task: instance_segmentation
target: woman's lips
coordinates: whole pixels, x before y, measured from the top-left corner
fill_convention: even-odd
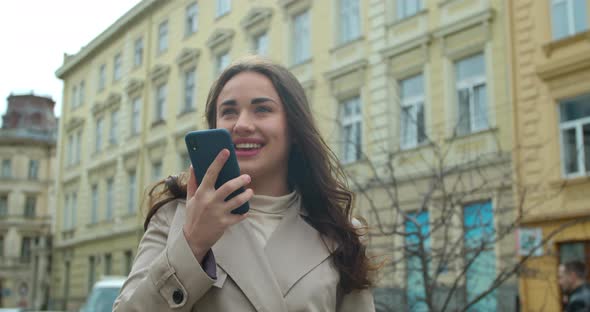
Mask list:
[[[257,155],[260,151],[262,147],[262,144],[256,143],[237,143],[236,145],[235,143],[235,148],[236,156],[239,157],[252,157]]]

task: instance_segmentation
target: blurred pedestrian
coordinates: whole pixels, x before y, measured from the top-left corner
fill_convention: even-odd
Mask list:
[[[560,265],[558,274],[559,278],[559,284],[564,293],[567,297],[567,301],[565,304],[565,312],[590,312],[590,286],[586,280],[586,268],[584,263],[580,261],[572,261]]]

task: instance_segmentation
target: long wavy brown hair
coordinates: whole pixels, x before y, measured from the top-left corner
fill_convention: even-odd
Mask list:
[[[206,117],[209,128],[216,128],[216,104],[218,96],[227,82],[239,73],[246,72],[255,72],[263,75],[271,81],[283,104],[286,112],[289,132],[294,143],[291,148],[288,163],[288,183],[291,189],[296,190],[301,197],[303,207],[309,213],[305,220],[326,238],[336,243],[337,247],[333,254],[333,261],[340,274],[339,290],[344,294],[355,290],[366,289],[372,286],[370,272],[375,269],[366,254],[366,248],[360,239],[362,232],[351,223],[353,194],[345,184],[345,176],[337,158],[320,135],[303,88],[294,75],[284,67],[258,57],[249,57],[234,63],[224,70],[209,92],[206,105]],[[177,198],[186,198],[186,190],[187,172],[175,176],[171,176],[155,185],[149,193],[149,211],[145,221],[144,227],[146,230],[151,218],[161,206]]]

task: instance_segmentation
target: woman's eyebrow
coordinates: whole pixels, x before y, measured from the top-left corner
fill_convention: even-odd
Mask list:
[[[251,100],[251,104],[259,104],[270,101],[276,104],[276,101],[270,98],[266,97],[256,97],[258,98],[254,98]]]
[[[219,105],[222,106],[237,106],[237,101],[233,99],[229,99],[224,101]]]

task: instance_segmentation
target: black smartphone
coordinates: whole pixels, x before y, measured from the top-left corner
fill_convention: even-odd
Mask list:
[[[235,152],[234,145],[229,132],[225,129],[209,129],[189,132],[185,136],[185,140],[187,147],[189,157],[191,161],[197,182],[201,183],[207,170],[222,149],[226,148],[230,151],[230,155],[219,174],[215,184],[215,189],[217,189],[230,180],[240,176],[240,171]],[[249,209],[249,203],[247,202],[230,212],[234,214],[245,214]],[[225,200],[227,201],[232,198],[245,191],[243,187],[230,194]]]

